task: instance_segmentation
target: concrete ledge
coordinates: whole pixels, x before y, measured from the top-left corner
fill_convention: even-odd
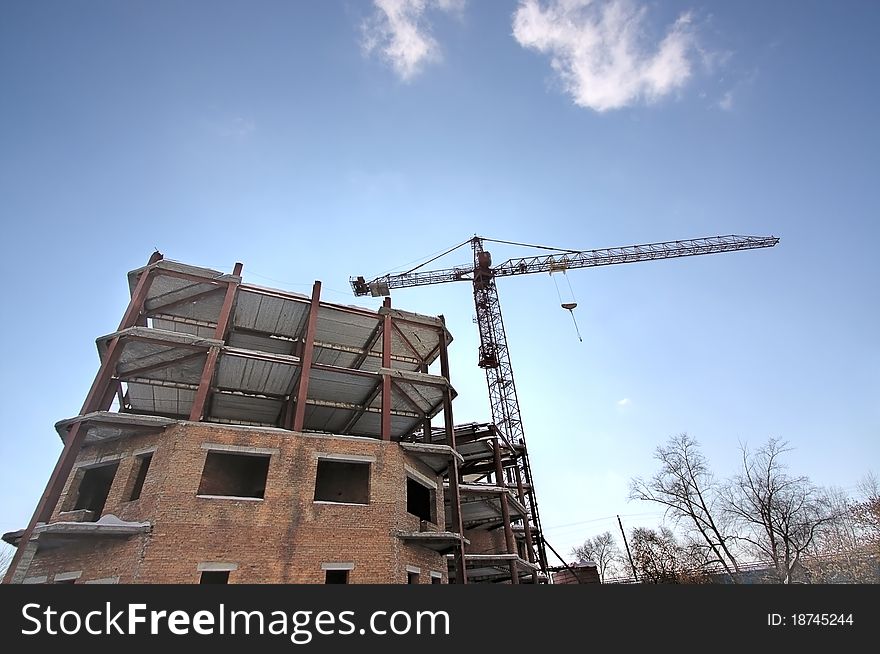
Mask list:
[[[461,542],[463,541],[466,546],[471,544],[467,538],[462,538],[459,534],[447,531],[439,532],[399,532],[395,535],[400,539],[406,542],[433,550],[441,554],[449,552]]]
[[[237,496],[217,495],[197,494],[196,497],[201,499],[222,500],[244,501],[249,502],[263,502],[264,498]]]
[[[230,445],[206,442],[201,444],[201,449],[211,451],[249,455],[266,455],[270,456],[280,454],[280,448],[265,448],[249,446]]]
[[[461,466],[463,463],[463,458],[451,448],[447,446],[429,446],[422,444],[403,442],[399,442],[400,447],[408,456],[428,467],[436,474],[442,474],[450,467],[450,463],[455,457]]]
[[[88,430],[86,444],[127,437],[133,435],[160,431],[179,422],[174,419],[156,416],[100,411],[62,420],[55,423],[55,428],[60,438],[64,441],[71,427],[77,423],[86,423],[82,426]]]
[[[113,536],[118,535],[127,536],[150,531],[152,527],[151,522],[135,522],[123,521],[114,515],[110,514],[101,517],[97,522],[56,522],[38,525],[34,530],[34,534],[38,536],[49,535],[58,535]]]

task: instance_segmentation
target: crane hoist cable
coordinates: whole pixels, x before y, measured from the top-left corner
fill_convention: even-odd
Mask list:
[[[578,306],[570,280],[566,275],[567,263],[564,255],[560,261],[550,265],[549,273],[554,282],[561,308],[568,310],[571,316],[579,341],[583,342],[576,318],[574,314],[574,309]],[[556,278],[552,276],[554,272],[561,272],[568,283],[569,295],[571,301],[567,302],[563,300]]]

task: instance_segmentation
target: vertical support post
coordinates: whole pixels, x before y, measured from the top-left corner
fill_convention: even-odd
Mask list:
[[[214,336],[215,340],[225,340],[236,292],[239,284],[238,280],[230,280],[227,284],[227,288]],[[242,262],[237,262],[234,266],[232,275],[238,278],[241,277],[243,266]]]
[[[461,516],[459,481],[458,459],[453,456],[449,471],[449,491],[451,495],[450,501],[452,528],[459,536],[460,540],[454,551],[454,557],[456,565],[456,583],[466,584],[467,580],[463,522]],[[444,323],[440,333],[440,351],[441,375],[448,381],[443,393],[443,409],[446,444],[456,451],[456,446],[450,387],[449,365],[445,324],[445,321],[441,315],[440,318]]]
[[[512,530],[506,484],[504,479],[500,447],[497,436],[493,441],[493,455],[495,467],[495,471],[496,485],[500,485],[505,489],[500,498],[502,513],[503,526],[505,535],[506,546],[508,554],[516,554],[517,552],[514,535]],[[515,560],[510,562],[511,580],[512,584],[519,584],[519,577]]]
[[[534,550],[529,518],[527,517],[523,520],[526,543],[527,556],[530,563],[534,563]],[[518,497],[521,503],[526,505],[525,495],[520,468],[518,465],[514,467],[518,492]]]
[[[304,340],[301,361],[301,369],[299,382],[297,386],[292,428],[296,431],[303,431],[309,382],[313,356],[317,319],[320,303],[321,281],[314,281],[307,323],[303,339]]]
[[[496,484],[505,488],[505,492],[501,496],[501,503],[503,523],[504,528],[507,553],[512,554],[517,553],[510,517],[509,503],[503,473],[501,452],[497,437],[493,442],[493,450],[495,469]]]
[[[192,405],[189,417],[189,421],[201,421],[203,417],[211,384],[213,379],[217,360],[221,349],[217,346],[211,346],[208,352],[200,379],[199,385]]]
[[[28,525],[24,531],[2,583],[11,583],[26,549],[28,549],[33,532],[38,523],[46,522],[51,518],[78,454],[84,442],[87,431],[81,428],[82,422],[77,422],[70,429],[62,451]],[[102,410],[107,410],[112,402],[112,394],[107,393],[112,387],[113,374],[123,347],[119,338],[115,338],[110,342],[108,350],[95,377],[80,411],[80,415]],[[153,271],[148,267],[162,259],[162,255],[156,251],[148,261],[147,268],[141,273],[126,310],[119,324],[117,332],[135,325],[140,319],[147,294],[153,279]]]
[[[426,416],[422,424],[422,441],[429,444],[432,442],[432,431],[431,418]],[[419,373],[428,374],[428,364],[422,363],[419,368]]]
[[[391,412],[392,396],[391,377],[387,374],[383,374],[381,397],[381,438],[385,441],[390,441],[392,436],[391,431]],[[392,319],[390,313],[385,313],[383,317],[382,340],[382,368],[391,369],[392,329]],[[386,297],[383,303],[383,308],[390,309],[391,305],[391,297]]]
[[[633,574],[633,579],[638,583],[638,575],[636,567],[633,560],[626,535],[619,515],[617,515],[617,518],[624,543]]]
[[[190,421],[201,421],[204,415],[211,384],[213,380],[217,362],[220,352],[220,346],[212,346],[209,350],[189,417]],[[238,284],[238,280],[231,280],[227,283],[227,287],[214,335],[215,340],[224,340],[228,326]],[[237,262],[234,267],[233,273],[234,277],[240,277],[243,267],[241,263]]]
[[[524,441],[523,440],[521,456],[524,464],[522,467],[528,489],[525,494],[526,499],[531,511],[531,517],[535,525],[538,530],[537,534],[533,534],[533,541],[537,547],[538,551],[538,563],[543,571],[548,571],[548,564],[546,556],[546,550],[544,546],[547,542],[543,540],[543,534],[540,529],[533,481],[531,477],[530,468],[528,461],[528,452]]]
[[[137,324],[143,311],[145,299],[151,283],[153,271],[147,268],[141,275],[133,293],[129,304],[118,326],[118,331],[131,327]],[[148,267],[163,259],[162,255],[158,252],[154,252],[151,256],[147,265]]]

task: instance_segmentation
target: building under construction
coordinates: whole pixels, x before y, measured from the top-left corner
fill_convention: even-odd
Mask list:
[[[64,448],[28,527],[2,537],[18,548],[5,583],[392,583],[545,582],[547,566],[530,508],[535,505],[531,481],[522,472],[525,443],[512,443],[492,423],[454,426],[448,352],[452,337],[441,319],[391,308],[389,300],[377,311],[321,301],[319,281],[309,296],[242,283],[240,263],[230,274],[162,259],[157,252],[146,266],[129,273],[131,300],[116,331],[96,340],[101,364],[78,416],[56,423]]]

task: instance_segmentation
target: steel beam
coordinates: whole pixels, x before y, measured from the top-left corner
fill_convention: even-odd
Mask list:
[[[205,409],[210,388],[220,351],[220,346],[213,346],[209,349],[189,416],[189,421],[201,421],[204,415]]]
[[[407,336],[403,332],[396,323],[395,320],[392,324],[393,329],[397,332],[407,347],[415,356],[420,362],[424,362],[422,358],[418,351]]]
[[[382,383],[378,382],[375,386],[360,404],[360,408],[356,410],[341,431],[343,434],[347,434],[367,411],[368,408],[379,394],[382,388]]]
[[[198,389],[192,405],[189,420],[194,421],[201,421],[206,413],[206,408],[211,385],[213,380],[217,362],[220,352],[220,346],[212,346],[209,350],[201,376]],[[223,304],[220,311],[214,335],[215,340],[224,340],[228,327],[236,293],[243,265],[239,262],[234,265],[233,275],[236,279],[228,280]]]
[[[512,560],[509,563],[509,567],[511,575],[511,584],[518,584],[520,583],[517,565],[516,561]]]
[[[155,314],[162,314],[167,310],[178,306],[192,303],[208,295],[214,294],[220,291],[224,290],[222,285],[214,285],[211,289],[199,292],[189,296],[163,304],[155,304],[145,307],[145,315],[152,316]]]
[[[391,426],[391,415],[392,393],[391,378],[389,374],[385,373],[382,377],[381,406],[382,406],[381,421],[381,438],[386,441],[390,441],[392,437]],[[386,313],[383,317],[382,338],[382,367],[386,369],[391,369],[392,329],[392,320],[390,314]],[[390,297],[386,297],[382,305],[386,308],[391,308],[391,301]]]
[[[523,520],[525,540],[526,540],[527,556],[530,563],[535,563],[534,556],[534,543],[532,537],[530,523],[528,519]],[[519,499],[522,504],[526,506],[526,500],[525,491],[519,466],[515,466],[515,474]]]
[[[304,427],[306,404],[312,362],[318,313],[320,305],[321,282],[315,280],[314,284],[306,327],[303,338],[304,342],[301,360],[301,370],[295,398],[294,414],[292,427],[293,431],[302,431]]]
[[[503,522],[507,553],[512,554],[518,554],[510,518],[510,514],[507,490],[500,495]],[[503,469],[501,459],[500,447],[497,438],[493,442],[494,461],[495,465],[496,485],[502,486],[506,489],[503,478]]]
[[[141,376],[149,372],[153,372],[171,366],[178,365],[182,363],[205,355],[204,351],[199,351],[188,354],[181,357],[138,368],[117,371],[117,378],[121,380],[125,380],[131,377]]]
[[[430,444],[432,441],[432,430],[431,419],[425,414],[422,425],[422,440],[426,443]],[[428,365],[423,362],[418,371],[424,374],[428,374]]]
[[[410,395],[404,391],[396,381],[392,381],[391,384],[393,389],[397,391],[399,395],[403,398],[405,402],[415,409],[421,419],[426,419],[426,414]]]
[[[448,471],[449,477],[450,507],[450,511],[453,524],[451,530],[460,535],[460,540],[454,550],[454,557],[456,565],[456,583],[467,584],[467,576],[465,558],[464,531],[461,513],[461,503],[459,489],[459,474],[457,457],[453,457]],[[443,391],[444,428],[446,437],[446,444],[456,452],[455,431],[452,407],[451,387],[447,386]],[[441,364],[441,375],[449,381],[449,361],[444,327],[441,334],[440,360]],[[445,322],[442,315],[441,321]]]
[[[381,333],[383,322],[377,321],[376,325],[372,331],[362,351],[352,363],[351,368],[359,369],[369,355],[372,348],[377,341]]]
[[[217,340],[225,340],[226,333],[228,329],[229,323],[239,281],[237,280],[230,280],[227,284],[226,292],[219,316],[214,338]],[[233,276],[240,279],[243,266],[239,261],[234,265]]]

